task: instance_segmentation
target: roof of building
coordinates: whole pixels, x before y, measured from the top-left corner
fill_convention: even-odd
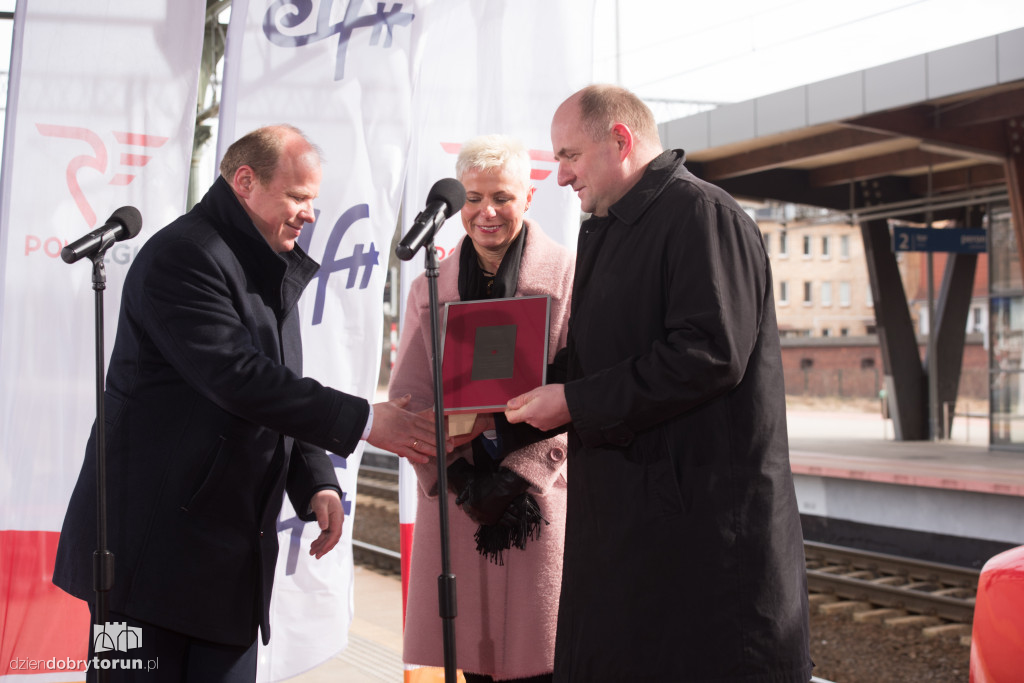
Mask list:
[[[932,208],[932,219],[961,216],[964,206],[1006,201],[1006,157],[1021,156],[1024,145],[1024,28],[665,122],[659,126],[665,146],[685,148],[690,170],[741,198],[810,204],[869,217],[903,217],[922,221],[924,208]]]

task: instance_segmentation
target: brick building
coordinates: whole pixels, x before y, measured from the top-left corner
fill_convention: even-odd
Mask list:
[[[773,205],[751,210],[757,219],[772,263],[776,304],[787,393],[793,395],[874,398],[885,385],[883,363],[876,333],[875,312],[860,227],[848,222],[838,221],[820,209],[790,205]],[[959,396],[981,400],[987,398],[988,258],[982,254],[978,260],[964,353]],[[897,259],[913,322],[919,335],[921,358],[925,357],[928,329],[927,253],[901,252]],[[933,254],[934,297],[938,298],[946,262],[944,253]]]
[[[845,337],[875,334],[875,317],[862,241],[859,227],[844,223],[806,224],[791,228],[788,223],[760,219],[759,223],[772,263],[779,328],[781,337]]]

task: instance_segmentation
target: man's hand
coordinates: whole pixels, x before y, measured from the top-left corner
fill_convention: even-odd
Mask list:
[[[319,537],[312,542],[309,553],[319,559],[335,547],[342,535],[344,518],[344,511],[341,499],[335,489],[324,489],[315,493],[311,499],[310,506],[315,515],[321,531]]]
[[[428,463],[430,456],[436,456],[435,428],[432,409],[415,414],[404,409],[409,402],[412,396],[407,395],[392,401],[373,404],[373,421],[367,441],[373,445],[396,454],[417,463]]]
[[[552,430],[570,422],[571,418],[566,402],[563,384],[551,384],[538,387],[522,395],[509,399],[505,413],[506,417],[510,423],[516,423],[525,422],[538,429],[544,431]]]

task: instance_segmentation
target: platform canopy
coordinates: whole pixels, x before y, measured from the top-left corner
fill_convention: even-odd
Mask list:
[[[662,123],[661,136],[666,146],[686,149],[689,169],[740,197],[807,204],[867,216],[915,216],[927,204],[940,211],[991,198],[1004,199],[1021,194],[1022,147],[1024,143],[1024,28],[1004,33]],[[1016,205],[1014,213],[1018,231],[1024,223]]]

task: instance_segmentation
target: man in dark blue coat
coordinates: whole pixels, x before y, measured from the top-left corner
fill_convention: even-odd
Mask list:
[[[303,376],[297,300],[320,266],[294,244],[306,222],[312,222],[321,179],[319,150],[292,126],[270,126],[245,135],[227,150],[217,180],[197,207],[156,233],[139,252],[127,275],[105,394],[109,547],[116,561],[107,621],[141,629],[142,647],[123,656],[159,661],[156,671],[111,671],[116,680],[254,680],[257,630],[269,641],[268,611],[278,550],[276,523],[285,491],[302,520],[318,522],[321,532],[309,551],[319,559],[339,542],[344,517],[339,485],[326,451],[347,456],[362,439],[417,461],[434,452],[433,419],[404,411],[404,400],[374,405]],[[62,528],[53,580],[56,585],[83,600],[94,600],[93,553],[96,547],[96,433],[94,428]]]
[[[684,167],[682,150],[662,150],[652,112],[630,92],[612,86],[590,86],[568,98],[557,110],[551,127],[560,185],[570,185],[591,217],[581,224],[567,344],[549,375],[565,381],[541,387],[509,402],[508,420],[547,430],[568,426],[568,484],[565,552],[556,644],[554,680],[593,683],[608,681],[803,683],[810,679],[808,610],[801,528],[789,464],[783,380],[770,267],[758,227],[726,192],[695,177]]]

